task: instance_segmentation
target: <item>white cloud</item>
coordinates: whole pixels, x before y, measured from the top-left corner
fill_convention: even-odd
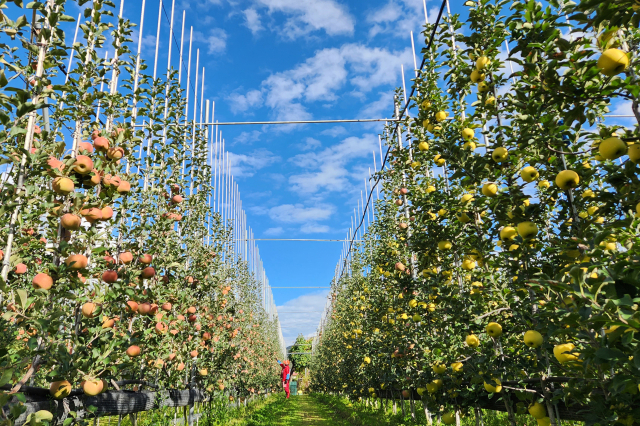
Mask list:
[[[257,130],[255,130],[248,132],[243,132],[232,140],[232,144],[248,144],[259,141],[259,139],[262,134],[263,133]]]
[[[290,176],[289,181],[293,190],[305,194],[313,194],[322,190],[333,191],[350,192],[352,186],[350,182],[352,176],[347,168],[349,163],[354,159],[370,157],[372,151],[376,149],[378,144],[377,137],[371,134],[365,134],[362,138],[350,137],[335,145],[318,152],[313,152],[297,155],[288,160],[299,166],[313,171]]]
[[[367,93],[380,86],[393,84],[399,82],[400,64],[412,64],[413,60],[410,48],[400,51],[392,51],[385,49],[369,47],[357,44],[346,44],[339,48],[327,48],[317,51],[315,55],[291,70],[276,73],[271,75],[261,83],[260,91],[254,89],[244,95],[237,93],[230,96],[235,111],[244,111],[253,106],[261,105],[261,101],[264,97],[264,105],[272,109],[276,120],[306,120],[312,117],[305,107],[305,103],[317,102],[334,103],[339,99],[337,92],[349,84],[356,93]]]
[[[322,143],[318,140],[311,137],[307,137],[304,141],[304,145],[301,146],[300,149],[305,151],[310,150],[312,150],[321,146],[322,146]]]
[[[207,45],[207,53],[210,54],[222,52],[226,49],[226,41],[228,36],[225,30],[220,28],[211,28],[207,34],[200,31],[194,31],[193,36],[193,41],[197,43],[203,43]]]
[[[362,108],[360,116],[367,118],[387,118],[392,116],[394,106],[393,101],[394,91],[387,92],[380,92],[378,100],[369,103]]]
[[[343,135],[347,133],[347,130],[342,126],[335,126],[333,127],[325,130],[319,133],[326,135],[333,137],[337,137]]]
[[[309,223],[304,225],[300,228],[300,232],[307,234],[326,233],[328,233],[330,230],[329,226],[325,225],[321,225],[313,223]]]
[[[263,27],[260,21],[260,17],[257,11],[253,8],[249,8],[242,12],[244,16],[245,20],[244,24],[254,35],[263,29]]]
[[[235,177],[249,177],[254,175],[256,171],[279,161],[281,159],[266,149],[258,149],[249,154],[240,154],[229,152],[230,172]]]
[[[418,0],[391,0],[380,8],[371,10],[367,14],[366,21],[370,24],[369,35],[373,37],[379,34],[389,35],[402,38],[409,37],[409,32],[413,31],[417,41],[422,38],[419,34],[424,28],[425,20],[423,3]],[[439,8],[433,7],[428,10],[429,22],[434,23],[437,17]]]
[[[281,12],[288,15],[283,28],[278,28],[279,33],[287,38],[294,38],[308,34],[314,31],[323,30],[329,35],[351,35],[354,31],[354,20],[349,13],[346,7],[333,0],[256,0],[257,4],[269,9],[269,13],[277,12]]]
[[[298,334],[309,335],[315,333],[327,301],[327,297],[329,290],[322,290],[322,291],[306,294],[290,300],[281,305],[276,307],[279,313],[279,318],[282,325],[282,330],[284,339],[287,346],[293,344]],[[285,312],[297,312],[288,314]]]
[[[263,99],[261,91],[257,90],[252,90],[243,95],[236,92],[230,94],[227,99],[230,103],[230,107],[233,113],[244,112],[248,110],[262,106]]]
[[[281,235],[284,231],[285,230],[281,227],[273,227],[266,230],[265,230],[263,234],[267,236],[276,236]]]
[[[267,213],[271,219],[278,222],[287,223],[306,223],[319,221],[328,219],[335,211],[335,207],[332,205],[321,205],[310,207],[306,207],[301,204],[285,204],[270,208]]]

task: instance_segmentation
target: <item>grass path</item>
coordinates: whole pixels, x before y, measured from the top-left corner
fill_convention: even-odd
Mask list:
[[[293,397],[288,400],[281,396],[276,397],[254,412],[248,417],[237,423],[238,425],[247,426],[346,426],[350,424],[346,420],[338,418],[329,407],[315,398],[311,395],[302,395]]]

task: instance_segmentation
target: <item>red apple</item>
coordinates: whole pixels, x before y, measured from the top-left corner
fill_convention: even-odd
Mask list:
[[[102,280],[107,283],[113,283],[117,282],[118,278],[118,274],[117,271],[113,270],[108,270],[103,272],[102,276]]]
[[[74,170],[81,175],[85,175],[89,173],[93,170],[94,166],[92,159],[87,156],[83,155],[77,155],[74,165]]]
[[[60,221],[63,228],[69,230],[77,230],[80,228],[81,224],[81,218],[75,214],[67,213],[62,216],[62,217]]]
[[[48,290],[52,287],[53,283],[53,281],[52,277],[47,274],[43,273],[39,273],[33,278],[32,283],[33,287],[36,289],[41,289]]]
[[[75,254],[70,256],[65,260],[65,264],[71,269],[74,270],[78,270],[86,268],[88,264],[88,260],[87,257],[81,254]]]

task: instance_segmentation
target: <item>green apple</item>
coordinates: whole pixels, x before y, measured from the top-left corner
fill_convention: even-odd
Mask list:
[[[525,182],[532,182],[538,178],[539,177],[539,173],[535,168],[531,166],[526,166],[528,167],[523,168],[520,173],[522,178]]]
[[[524,341],[527,346],[532,348],[536,348],[541,346],[543,342],[543,337],[538,331],[532,330],[528,330],[524,335]]]
[[[499,324],[495,322],[491,322],[487,325],[486,330],[486,331],[488,335],[494,338],[500,337],[502,333],[502,326]]]
[[[563,190],[567,190],[576,187],[579,183],[580,179],[578,174],[574,171],[570,170],[562,170],[556,177],[555,182],[558,187]]]
[[[522,222],[517,225],[517,231],[520,236],[524,239],[529,239],[535,237],[538,231],[537,225],[533,222],[528,221],[526,222]]]
[[[507,160],[509,154],[507,149],[503,147],[497,147],[492,153],[492,159],[497,162],[499,163],[503,162]]]
[[[613,160],[618,158],[626,154],[628,150],[626,143],[619,138],[615,137],[610,137],[600,142],[599,147],[599,152],[600,156],[606,159]]]
[[[604,51],[597,62],[597,66],[602,74],[611,77],[625,71],[629,65],[629,58],[626,52],[615,48],[611,48]]]

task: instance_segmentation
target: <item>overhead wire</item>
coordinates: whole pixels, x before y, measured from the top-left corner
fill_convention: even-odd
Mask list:
[[[351,252],[357,231],[362,227],[366,213],[372,198],[373,191],[377,186],[381,178],[380,176],[372,186],[368,196],[366,205],[363,212],[361,219],[356,229],[354,230],[344,262],[342,271],[339,278],[336,282],[340,280],[346,270],[347,261]],[[426,49],[430,50],[440,21],[442,17],[447,0],[443,0],[428,43]],[[398,120],[391,135],[392,140],[397,133],[400,121],[406,112],[409,106],[410,100],[415,91],[415,86],[413,86],[402,110],[396,119]],[[383,170],[388,158],[391,147],[389,147],[386,153],[382,164],[380,170]],[[423,72],[423,68],[427,58],[423,56],[418,72],[420,76]]]

